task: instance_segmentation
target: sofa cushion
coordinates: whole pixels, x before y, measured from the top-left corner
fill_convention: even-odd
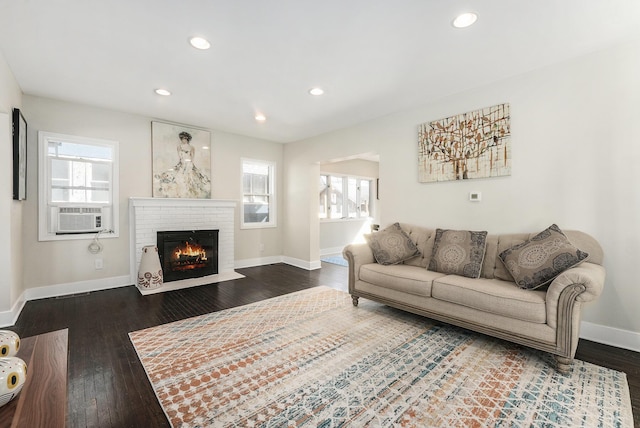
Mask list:
[[[535,323],[546,323],[545,291],[538,291],[524,290],[513,286],[512,282],[503,281],[495,279],[472,279],[454,275],[450,275],[435,279],[432,286],[432,298],[458,304],[485,312]]]
[[[404,265],[381,265],[376,263],[361,265],[359,275],[359,279],[368,283],[383,287],[416,295],[431,297],[432,281],[445,275],[434,272],[428,271],[421,267]]]
[[[523,242],[530,238],[532,234],[523,233],[519,234],[511,234],[495,235],[489,234],[487,237],[487,242],[483,267],[480,277],[492,279],[493,278],[514,282],[513,278],[504,265],[504,264],[498,257],[501,252],[515,245]]]
[[[487,232],[436,229],[435,240],[431,259],[428,269],[432,271],[448,274],[453,274],[460,275],[471,278],[479,278],[485,253]]]
[[[403,264],[405,264],[427,268],[430,261],[435,237],[435,229],[428,229],[404,223],[399,223],[402,229],[413,241],[421,254],[417,256],[404,261]]]
[[[525,289],[534,289],[548,283],[565,270],[583,262],[589,255],[575,247],[557,225],[553,225],[523,243],[514,246],[500,253],[499,257],[509,271],[518,286]]]
[[[409,236],[403,231],[398,223],[395,223],[381,231],[364,236],[372,251],[377,262],[383,265],[397,264],[419,255],[420,253],[417,247]]]

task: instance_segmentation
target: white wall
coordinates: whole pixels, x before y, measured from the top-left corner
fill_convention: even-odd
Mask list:
[[[0,234],[3,238],[0,242],[0,312],[7,312],[16,305],[22,292],[22,242],[21,238],[23,202],[13,200],[13,167],[12,108],[22,108],[22,93],[2,53],[0,51],[0,149],[4,155],[0,159]],[[27,194],[27,198],[32,198],[34,194]]]
[[[25,204],[23,241],[25,261],[24,278],[25,288],[39,287],[129,276],[128,197],[150,197],[152,189],[151,118],[34,96],[24,96],[24,110],[30,125],[29,170],[28,191],[31,196]],[[120,238],[100,239],[105,248],[100,256],[104,262],[104,270],[95,270],[94,263],[95,256],[86,249],[92,237],[86,240],[37,242],[37,166],[37,134],[38,130],[119,141],[120,163]],[[240,200],[241,184],[241,156],[276,161],[280,175],[282,162],[282,145],[212,130],[212,198]],[[281,234],[280,228],[251,230],[236,230],[235,260],[282,255]],[[260,242],[266,245],[263,253],[259,249]],[[236,221],[239,225],[239,209]],[[31,265],[27,260],[34,260]]]
[[[365,152],[375,152],[380,154],[380,202],[382,206],[382,224],[400,221],[436,227],[487,230],[491,233],[528,232],[538,231],[555,222],[562,228],[583,230],[597,238],[604,248],[607,277],[604,293],[598,301],[585,309],[584,319],[590,323],[640,333],[640,318],[637,314],[640,290],[636,265],[640,238],[640,178],[635,170],[640,162],[640,102],[640,41],[636,41],[471,91],[464,92],[415,109],[286,146],[284,155],[287,180],[286,195],[300,199],[306,194],[316,195],[308,176],[314,162]],[[454,182],[421,184],[417,182],[417,124],[504,102],[511,103],[512,125],[512,175],[508,177]],[[284,252],[288,257],[317,258],[318,223],[305,204],[287,204],[288,223],[285,232]],[[467,200],[469,191],[482,191],[482,203],[472,203]]]

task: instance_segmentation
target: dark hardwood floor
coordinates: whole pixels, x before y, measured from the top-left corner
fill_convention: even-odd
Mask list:
[[[25,337],[65,328],[69,328],[68,395],[67,427],[169,427],[168,423],[128,337],[129,332],[253,302],[320,285],[347,290],[347,268],[322,262],[322,270],[308,271],[283,264],[278,264],[236,270],[246,276],[242,279],[142,297],[134,286],[58,298],[45,299],[28,302],[12,330]],[[627,373],[636,427],[640,425],[640,354],[592,342],[580,340],[576,358]]]

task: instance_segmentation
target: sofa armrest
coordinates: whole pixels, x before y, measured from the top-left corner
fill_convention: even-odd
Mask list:
[[[360,267],[365,264],[376,263],[373,253],[368,244],[349,244],[343,250],[343,257],[348,261],[349,283],[349,292],[353,294],[355,282],[359,276]]]
[[[548,289],[546,297],[547,309],[547,322],[550,327],[557,328],[559,310],[559,306],[563,292],[571,290],[572,295],[570,304],[586,302],[594,300],[599,297],[603,289],[605,277],[605,270],[603,266],[592,263],[586,262],[565,271],[553,280]]]

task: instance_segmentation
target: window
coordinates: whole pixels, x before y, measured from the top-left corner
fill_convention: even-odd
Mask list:
[[[39,176],[39,240],[80,239],[87,239],[87,234],[110,231],[110,236],[118,236],[118,142],[43,132],[39,132],[40,171]]]
[[[320,176],[319,187],[319,219],[357,219],[370,217],[371,213],[370,206],[372,185],[371,184],[372,179],[348,176],[332,175],[324,174]]]
[[[242,159],[242,185],[241,228],[253,228],[276,227],[275,182],[275,163],[266,161],[246,159]]]

